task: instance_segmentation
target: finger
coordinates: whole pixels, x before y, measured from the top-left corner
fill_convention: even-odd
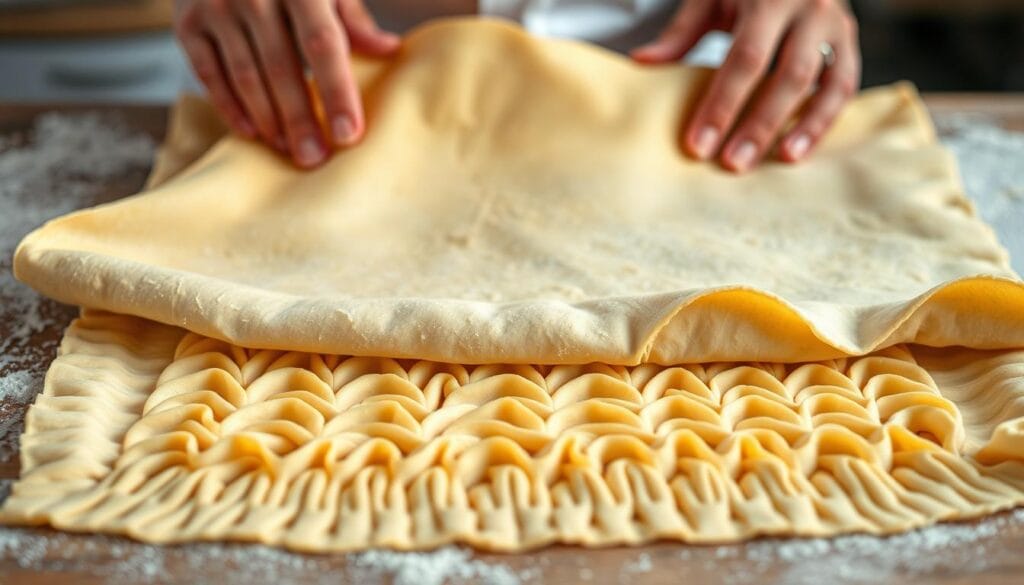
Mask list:
[[[799,20],[783,43],[776,68],[759,92],[759,96],[733,132],[723,149],[722,160],[725,167],[736,172],[744,172],[758,163],[772,145],[785,123],[801,102],[811,91],[820,73],[823,60],[820,50],[821,39],[832,35],[828,33],[831,15],[823,11],[816,11]]]
[[[363,131],[363,114],[358,88],[351,71],[349,45],[339,17],[327,3],[317,0],[303,0],[288,5],[299,44],[313,73],[329,125],[334,143],[340,146],[348,146],[358,141]]]
[[[835,62],[823,72],[817,92],[811,97],[793,128],[789,130],[780,142],[779,154],[783,161],[795,162],[804,158],[811,152],[824,135],[844,106],[855,94],[860,84],[860,64],[856,38],[855,34],[833,44],[836,55]]]
[[[278,122],[265,81],[247,37],[236,21],[227,19],[215,19],[210,22],[210,30],[217,46],[226,72],[229,83],[248,116],[266,142],[279,150],[286,150]]]
[[[255,126],[248,118],[233,92],[228,82],[212,42],[201,34],[186,33],[180,36],[180,41],[197,77],[206,88],[212,103],[228,124],[235,130],[248,138],[254,138],[257,133]]]
[[[711,28],[711,18],[713,10],[713,3],[708,0],[690,0],[683,3],[674,16],[669,26],[665,28],[656,40],[631,51],[630,56],[639,62],[653,64],[675,61],[683,57]]]
[[[246,16],[246,21],[255,43],[258,57],[270,88],[274,106],[286,137],[289,149],[296,164],[306,168],[317,166],[326,158],[327,152],[323,144],[320,128],[314,115],[302,70],[301,62],[295,47],[295,41],[285,22],[284,16],[276,9],[258,13],[251,13]]]
[[[387,56],[393,53],[400,47],[401,41],[400,36],[380,29],[362,0],[338,0],[337,8],[352,47],[356,51],[374,56]]]
[[[715,74],[708,89],[701,98],[688,125],[683,142],[690,154],[701,160],[710,158],[718,149],[722,140],[735,123],[736,118],[767,69],[791,16],[786,10],[757,3],[750,10],[738,16],[733,45],[722,66]]]

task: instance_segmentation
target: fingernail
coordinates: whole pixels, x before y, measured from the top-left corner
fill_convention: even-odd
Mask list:
[[[300,142],[296,156],[299,163],[303,166],[314,166],[320,163],[324,157],[324,151],[317,139],[309,137],[304,139]]]
[[[788,148],[790,157],[795,160],[802,159],[810,147],[810,137],[806,134],[799,134],[789,140]]]
[[[738,145],[733,151],[729,157],[731,164],[739,171],[747,171],[753,164],[757,155],[757,149],[755,144],[749,140],[745,140]]]
[[[695,145],[695,153],[700,160],[705,160],[711,157],[718,144],[719,137],[719,133],[717,129],[711,126],[705,126],[699,132],[696,138]]]
[[[349,145],[354,141],[355,135],[355,126],[349,116],[345,115],[341,115],[334,118],[332,124],[332,130],[335,143],[339,145]]]

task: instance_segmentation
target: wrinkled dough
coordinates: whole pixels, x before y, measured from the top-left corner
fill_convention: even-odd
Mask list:
[[[226,136],[207,106],[188,99],[178,108],[150,190],[133,198],[60,218],[28,236],[15,255],[15,274],[34,287],[63,302],[145,317],[243,346],[464,363],[685,363],[728,360],[801,361],[859,355],[898,343],[1004,348],[1024,346],[1024,288],[1009,267],[1005,252],[963,194],[950,154],[939,145],[915,89],[903,84],[870,90],[852,101],[805,165],[769,161],[741,177],[684,157],[678,144],[679,128],[708,80],[708,71],[681,67],[645,67],[581,43],[534,38],[509,24],[473,19],[432,23],[411,33],[396,59],[357,63],[370,129],[360,146],[340,152],[312,173],[298,170],[260,144]]]
[[[514,551],[557,542],[591,545],[635,544],[663,538],[697,543],[734,541],[762,534],[830,535],[854,531],[890,533],[941,521],[975,516],[1024,503],[1024,351],[987,351],[897,346],[863,357],[802,364],[730,363],[626,367],[602,365],[549,366],[457,364],[249,349],[132,317],[87,310],[68,330],[41,396],[30,409],[22,439],[22,475],[0,513],[6,522],[49,525],[68,530],[122,533],[150,542],[226,539],[251,540],[307,551],[343,551],[379,546],[418,550],[458,541],[493,550]]]

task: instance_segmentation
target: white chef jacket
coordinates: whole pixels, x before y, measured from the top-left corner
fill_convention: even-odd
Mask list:
[[[476,14],[509,19],[517,22],[532,33],[541,36],[574,38],[595,43],[620,52],[625,52],[654,38],[668,23],[680,0],[370,0],[367,4],[383,29],[401,33],[426,20],[442,16]],[[722,33],[711,33],[686,57],[688,62],[709,65],[719,64],[730,44],[729,36]]]

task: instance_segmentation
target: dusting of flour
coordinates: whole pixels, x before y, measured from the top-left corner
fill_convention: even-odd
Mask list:
[[[221,585],[295,582],[436,585],[444,583],[479,583],[493,585],[544,583],[548,571],[563,571],[547,583],[575,582],[631,584],[669,576],[678,581],[709,576],[734,585],[771,581],[795,585],[824,582],[865,584],[919,580],[953,570],[958,576],[996,568],[1012,553],[997,537],[1004,534],[1024,535],[1024,509],[971,523],[946,524],[887,538],[857,535],[828,539],[766,539],[740,545],[701,547],[661,544],[643,549],[611,549],[586,557],[573,548],[557,547],[526,555],[476,555],[465,548],[447,547],[425,553],[402,553],[378,550],[346,555],[302,555],[263,546],[214,543],[167,547],[150,546],[115,537],[66,534],[53,531],[0,527],[0,574],[30,576],[45,571],[94,576],[97,583],[206,583],[214,574]],[[51,217],[97,202],[102,181],[147,168],[155,147],[147,135],[130,132],[115,119],[97,114],[50,113],[39,117],[29,135],[0,135],[0,463],[12,460],[25,409],[41,387],[43,373],[53,355],[60,331],[74,311],[43,299],[13,279],[9,260],[18,241],[29,231]],[[1024,134],[1005,131],[982,119],[950,116],[937,120],[943,139],[957,156],[967,192],[976,200],[980,215],[993,226],[1010,252],[1017,272],[1024,272],[1024,166],[1014,162],[1024,159]],[[12,483],[0,480],[0,501],[5,499]],[[603,565],[587,561],[601,557]]]
[[[341,555],[304,555],[259,545],[211,543],[156,547],[110,536],[86,536],[43,530],[0,527],[0,566],[13,576],[48,571],[90,574],[107,583],[196,583],[215,578],[219,585],[255,585],[265,583],[358,583],[366,585],[438,585],[447,584],[520,585],[571,582],[605,583],[621,585],[644,584],[656,574],[661,579],[671,575],[683,582],[713,575],[717,581],[733,585],[751,585],[768,581],[790,585],[837,583],[872,585],[889,582],[913,582],[950,573],[960,575],[998,568],[1007,560],[991,553],[1006,552],[1007,544],[995,542],[1001,533],[1024,534],[1024,509],[975,522],[939,525],[891,537],[856,535],[827,539],[763,539],[740,545],[696,546],[661,544],[643,549],[616,548],[592,553],[608,558],[597,564],[571,547],[558,547],[524,555],[491,555],[484,561],[468,549],[447,546],[430,552],[403,553],[377,550]],[[548,578],[540,568],[562,569],[559,575]],[[619,568],[608,571],[609,563]]]
[[[148,135],[130,131],[115,119],[98,113],[47,113],[38,117],[29,133],[0,135],[0,462],[12,461],[25,408],[42,387],[42,377],[54,353],[60,331],[74,311],[44,298],[14,279],[11,271],[11,259],[18,242],[30,231],[49,219],[96,202],[104,181],[123,176],[129,171],[148,168],[156,146]]]
[[[1024,133],[1007,131],[996,125],[986,116],[961,114],[940,117],[935,121],[944,142],[956,156],[966,193],[975,201],[979,215],[995,229],[1000,241],[1010,252],[1012,266],[1018,274],[1024,274],[1024,163]]]

